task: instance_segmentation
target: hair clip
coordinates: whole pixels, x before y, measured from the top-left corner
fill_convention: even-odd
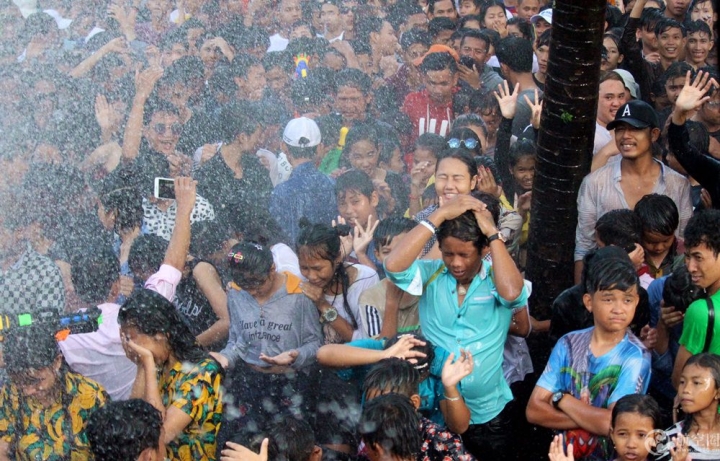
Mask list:
[[[417,370],[420,370],[425,368],[428,367],[428,363],[426,362],[420,365],[416,365],[414,368]]]
[[[238,263],[244,260],[244,255],[240,252],[232,252],[228,253],[228,258],[236,263]]]

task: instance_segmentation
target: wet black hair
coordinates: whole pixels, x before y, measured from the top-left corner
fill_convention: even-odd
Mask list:
[[[623,26],[623,14],[618,7],[612,5],[608,5],[605,15],[605,20],[608,24],[607,29],[609,29]]]
[[[507,24],[508,26],[513,25],[517,26],[520,33],[523,39],[533,42],[534,38],[534,31],[531,23],[525,19],[517,17],[512,18],[508,19]]]
[[[415,227],[417,223],[409,218],[394,216],[381,220],[373,235],[373,243],[376,249],[380,250],[380,247],[390,244],[396,236],[402,233],[408,232]]]
[[[671,198],[665,195],[657,194],[648,194],[641,198],[635,206],[634,211],[640,219],[643,232],[650,232],[659,234],[665,236],[670,236],[674,234],[679,225],[679,214],[677,206]]]
[[[418,393],[421,380],[420,372],[408,361],[394,357],[381,360],[371,367],[366,376],[363,383],[363,395],[366,399],[369,391],[377,391],[383,394],[395,393],[403,396],[409,398]]]
[[[335,189],[335,193],[339,202],[343,200],[346,194],[351,191],[359,193],[371,200],[372,195],[375,190],[371,179],[364,171],[353,169],[351,169],[336,178]]]
[[[381,18],[368,16],[360,18],[356,23],[355,29],[356,33],[356,40],[370,44],[370,35],[373,33],[380,33],[386,20]]]
[[[467,168],[470,178],[477,176],[477,168],[472,153],[468,150],[464,148],[445,149],[438,158],[436,165],[436,173],[442,161],[448,159],[456,159],[463,163]]]
[[[536,38],[535,45],[536,48],[539,48],[543,46],[550,46],[551,38],[551,34],[552,30],[547,28],[541,35]],[[605,34],[604,37],[612,37],[615,41],[616,36],[612,34]],[[617,44],[617,39],[616,42]]]
[[[351,68],[347,68],[336,73],[334,77],[334,83],[336,88],[338,89],[343,86],[347,86],[358,89],[360,91],[365,95],[371,94],[372,80],[363,72],[358,69]]]
[[[654,398],[650,395],[638,394],[630,394],[624,396],[617,401],[613,408],[611,418],[611,427],[615,427],[618,416],[625,413],[633,413],[650,418],[653,422],[653,428],[657,429],[661,427],[663,419],[660,407]]]
[[[271,274],[274,262],[272,253],[270,249],[254,242],[247,241],[243,241],[234,245],[227,256],[228,265],[230,274],[234,283],[244,289],[251,289],[256,288],[266,281]]]
[[[220,115],[220,126],[223,139],[226,143],[231,143],[241,134],[250,135],[256,131],[260,125],[260,110],[256,104],[248,101],[235,100],[225,105],[222,109]]]
[[[685,228],[684,237],[685,248],[688,249],[698,246],[703,243],[712,250],[716,258],[720,252],[720,232],[717,231],[720,229],[720,210],[703,210],[693,215]]]
[[[684,61],[680,61],[676,62],[673,62],[665,71],[662,75],[663,84],[669,80],[679,78],[684,78],[689,70],[691,73],[691,82],[695,77],[695,71],[693,67],[688,63]]]
[[[497,166],[492,157],[485,156],[475,156],[475,162],[478,169],[482,166],[489,169],[495,180],[497,184],[502,184],[502,177],[499,173]]]
[[[118,312],[118,322],[121,327],[135,327],[140,333],[150,336],[159,334],[167,337],[169,347],[174,355],[179,361],[196,363],[210,357],[198,342],[174,305],[164,297],[155,291],[144,288],[140,288],[133,291]]]
[[[259,66],[264,68],[262,63],[259,59],[254,56],[247,54],[238,54],[233,60],[230,67],[233,77],[242,79],[246,78],[249,71],[252,67]]]
[[[654,30],[655,34],[659,37],[662,33],[670,29],[676,28],[680,30],[683,37],[687,37],[687,31],[684,25],[676,20],[675,19],[663,17],[657,21]]]
[[[630,262],[628,254],[624,249],[616,246],[605,246],[607,247],[598,248],[590,250],[583,258],[583,267],[580,280],[580,285],[585,286],[588,271],[593,263],[599,261],[609,258],[616,258]]]
[[[443,1],[441,0],[428,0],[427,3],[427,11],[432,14],[434,13],[435,5],[438,1]],[[454,0],[452,3],[453,9],[456,9]],[[472,1],[476,1],[478,0],[474,0]]]
[[[186,31],[185,31],[180,28],[176,28],[170,30],[164,34],[162,36],[159,43],[159,49],[162,51],[170,51],[175,44],[180,44],[187,51],[189,48],[189,44]]]
[[[315,447],[315,436],[311,426],[305,421],[292,416],[288,416],[275,423],[269,429],[266,435],[269,440],[268,451],[268,459],[279,461],[309,461]]]
[[[642,233],[642,223],[638,215],[631,210],[625,209],[619,209],[610,211],[599,218],[596,223],[595,228],[597,239],[607,246],[616,246],[622,248],[629,253],[635,250],[635,244],[640,244]]]
[[[401,145],[399,140],[395,134],[388,136],[386,135],[381,138],[380,143],[380,148],[379,161],[388,164],[392,159],[394,153],[396,149],[401,149]]]
[[[337,117],[330,115],[324,115],[316,118],[315,120],[321,132],[321,141],[324,146],[333,148],[338,145],[340,136],[340,130],[342,127],[342,122],[339,117]]]
[[[151,96],[145,104],[143,115],[143,126],[148,126],[156,113],[167,113],[180,118],[180,114],[178,108],[170,102]]]
[[[449,70],[453,75],[457,73],[458,69],[457,63],[451,54],[447,52],[436,52],[430,54],[425,57],[419,67],[420,71],[424,74],[428,72]],[[444,20],[448,18],[440,18]]]
[[[118,232],[124,230],[129,230],[142,225],[144,215],[144,211],[142,205],[142,195],[132,182],[129,176],[132,172],[132,170],[121,168],[114,171],[106,177],[98,184],[97,191],[98,198],[106,213],[115,212],[114,232]]]
[[[482,34],[481,30],[475,29],[463,29],[462,40],[461,38],[460,46],[463,46],[467,38],[474,38],[480,40],[484,42],[486,46],[486,52],[489,50],[490,44],[486,35]]]
[[[71,256],[71,278],[76,294],[82,301],[94,305],[98,305],[106,301],[113,285],[118,280],[120,269],[119,261],[112,248],[107,245],[82,248]]]
[[[94,456],[95,461],[125,461],[138,459],[143,451],[147,449],[158,449],[160,435],[162,427],[162,414],[148,402],[140,399],[131,399],[123,401],[111,402],[93,412],[88,421],[86,432],[89,444]]]
[[[464,149],[469,152],[472,157],[482,155],[482,146],[479,138],[477,134],[472,129],[465,127],[459,127],[453,126],[453,128],[448,134],[445,139],[448,141],[452,139],[458,139],[462,141],[469,139],[473,139],[478,142],[474,149],[470,149],[466,148],[464,144],[460,145],[459,149]]]
[[[331,227],[323,224],[312,224],[305,219],[301,219],[299,224],[300,228],[300,233],[296,242],[297,254],[301,258],[303,254],[331,262],[335,268],[334,274],[331,284],[339,285],[342,291],[343,302],[343,306],[347,314],[350,318],[353,329],[357,329],[358,325],[357,321],[350,307],[348,299],[348,291],[350,287],[350,281],[346,266],[342,261],[342,250],[339,231],[340,229]]]
[[[182,56],[165,69],[161,78],[158,82],[158,86],[172,85],[179,83],[185,85],[190,85],[193,81],[204,80],[204,76],[202,60],[195,56]]]
[[[12,374],[19,374],[31,370],[37,370],[50,367],[61,353],[54,335],[54,331],[48,326],[44,324],[33,324],[28,326],[9,329],[3,332],[3,353],[5,361],[5,369],[12,379]]]
[[[411,349],[414,351],[424,353],[426,357],[417,358],[415,364],[411,364],[419,372],[421,381],[425,379],[429,376],[431,367],[435,356],[435,349],[431,342],[424,337],[418,330],[414,332],[404,333],[397,333],[386,341],[384,345],[384,349],[388,349],[397,343],[403,336],[411,336],[421,341],[425,342],[425,346],[416,346]]]
[[[617,258],[605,258],[597,259],[596,255],[596,259],[588,270],[586,275],[585,286],[586,292],[592,295],[599,291],[616,290],[626,291],[634,287],[639,287],[639,279],[634,267],[630,261]]]
[[[651,31],[655,34],[655,27],[659,20],[663,19],[664,17],[661,9],[655,8],[644,8],[641,14],[640,19],[638,25],[647,31]],[[663,4],[665,3],[661,2]]]
[[[460,18],[458,21],[458,30],[462,31],[463,34],[470,30],[478,30],[480,29],[469,28],[466,23],[473,21],[477,21],[480,26],[482,23],[482,18],[478,15],[471,14]]]
[[[691,21],[686,23],[686,31],[687,35],[695,33],[706,33],[711,40],[713,35],[709,25],[705,22],[700,20]]]
[[[386,19],[387,19],[396,31],[407,21],[410,16],[418,14],[425,14],[421,6],[415,2],[401,1],[389,6],[388,6]],[[403,33],[403,36],[412,30]]]
[[[694,284],[686,265],[679,265],[665,280],[662,293],[662,299],[666,307],[674,307],[676,311],[685,312],[690,305],[695,301],[702,298],[704,294],[701,288]]]
[[[437,234],[437,239],[440,248],[442,251],[443,243],[448,237],[453,237],[464,242],[472,242],[480,254],[482,249],[488,245],[488,238],[483,234],[478,225],[475,217],[473,211],[467,211],[454,219],[445,221],[438,227]]]
[[[420,419],[410,401],[405,397],[393,394],[378,397],[369,402],[365,406],[361,416],[358,428],[359,433],[366,446],[373,448],[380,447],[386,454],[394,459],[414,459],[419,453],[422,442],[419,429],[420,425]]]
[[[500,40],[495,47],[495,53],[500,63],[508,66],[512,71],[520,73],[527,73],[532,72],[533,52],[531,41],[517,37],[509,36]]]
[[[376,154],[379,164],[379,151],[380,149],[378,131],[372,126],[368,124],[360,124],[352,127],[348,132],[345,139],[345,144],[342,151],[342,161],[344,165],[348,166],[350,165],[350,161],[349,157],[352,146],[361,141],[367,141],[374,145],[378,151]]]
[[[151,274],[157,271],[163,262],[167,248],[168,242],[159,236],[151,234],[145,234],[137,237],[133,242],[131,246],[128,258],[128,264],[132,272],[136,274]]]
[[[446,143],[445,138],[437,134],[433,133],[424,133],[418,137],[415,143],[415,149],[422,149],[430,151],[434,156],[437,159],[440,155],[446,148]]]
[[[57,24],[53,17],[47,13],[40,11],[31,14],[25,18],[22,29],[20,32],[20,37],[23,42],[27,42],[37,35],[45,35],[53,31],[59,31]]]
[[[415,44],[421,44],[428,48],[432,45],[432,38],[429,33],[423,30],[419,29],[411,29],[411,30],[404,32],[401,37],[400,41],[401,49],[406,50],[411,46]]]
[[[468,103],[468,105],[470,112],[480,115],[482,112],[490,110],[499,114],[500,110],[499,104],[494,95],[495,89],[489,89],[485,91],[477,91],[473,93]]]
[[[224,225],[219,222],[214,220],[210,221],[199,221],[191,224],[191,239],[189,253],[199,259],[206,259],[212,254],[222,249],[225,242],[229,237],[228,229]]]
[[[524,157],[529,156],[536,157],[537,146],[532,140],[525,138],[520,139],[511,146],[509,150],[509,163],[510,167],[516,166],[519,161]]]
[[[276,51],[267,53],[261,61],[266,72],[278,66],[281,70],[289,75],[293,73],[294,69],[293,57],[287,51]]]
[[[484,21],[486,16],[489,9],[493,7],[501,7],[505,15],[507,12],[506,8],[502,0],[485,0],[481,3],[481,7],[479,15],[482,19],[481,26],[485,26]]]

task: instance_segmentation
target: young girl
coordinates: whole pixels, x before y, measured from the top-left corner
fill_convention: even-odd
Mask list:
[[[720,357],[714,354],[705,353],[692,356],[688,359],[683,369],[678,387],[679,406],[674,409],[677,411],[681,410],[686,416],[666,432],[669,438],[674,441],[677,448],[671,451],[673,461],[684,461],[687,454],[691,456],[693,460],[720,460],[720,416],[718,412],[718,402],[720,398]]]
[[[403,181],[401,175],[394,172],[385,170],[379,167],[381,148],[377,131],[372,126],[362,125],[353,128],[348,132],[342,154],[344,164],[365,172],[374,182],[382,198],[380,206],[381,212],[385,215],[390,215],[396,213],[404,213],[408,206],[409,187]]]
[[[648,442],[648,437],[653,437],[655,430],[659,429],[661,418],[661,412],[657,403],[651,396],[640,394],[631,394],[623,397],[616,402],[611,415],[611,422],[610,437],[615,450],[615,461],[648,461],[649,449],[653,448]],[[580,453],[573,443],[567,445],[567,456],[563,450],[563,444],[561,436],[556,436],[550,446],[549,455],[550,461],[573,461],[573,453],[576,457]]]

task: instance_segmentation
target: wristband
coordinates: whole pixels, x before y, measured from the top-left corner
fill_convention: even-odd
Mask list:
[[[458,396],[458,397],[451,398],[443,394],[443,395],[445,399],[446,400],[451,402],[458,401],[462,399],[462,396]]]
[[[436,234],[437,230],[437,229],[433,223],[426,219],[424,219],[418,223],[429,230],[430,230],[432,234]]]

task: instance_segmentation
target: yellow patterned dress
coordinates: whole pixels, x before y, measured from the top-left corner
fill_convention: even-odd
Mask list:
[[[20,398],[19,390],[13,384],[5,384],[0,391],[0,438],[7,443],[15,443],[15,460],[20,461],[57,461],[61,460],[82,461],[92,459],[85,431],[87,420],[94,411],[104,405],[110,399],[100,384],[81,375],[69,372],[65,373],[65,402],[70,402],[66,410],[61,400],[47,408],[40,406],[34,399]],[[66,421],[69,414],[71,422]]]
[[[167,445],[166,457],[172,461],[216,461],[216,439],[222,415],[222,370],[219,364],[210,357],[196,365],[177,362],[167,375],[161,376],[159,382],[164,406],[167,408],[171,405],[177,407],[192,418],[191,422],[178,437]]]

